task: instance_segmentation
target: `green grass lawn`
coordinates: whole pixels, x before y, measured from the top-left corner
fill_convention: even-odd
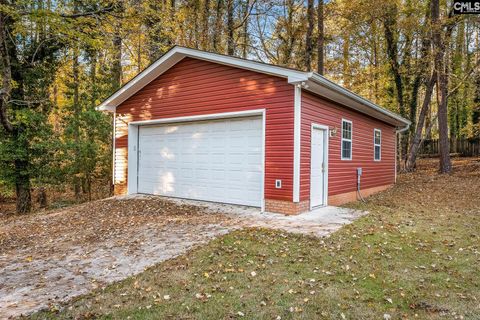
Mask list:
[[[115,319],[357,319],[480,319],[480,161],[469,159],[455,162],[455,173],[447,176],[437,175],[430,161],[423,162],[417,173],[402,175],[398,184],[392,189],[369,199],[368,203],[350,205],[371,213],[327,238],[321,239],[261,229],[252,229],[233,232],[185,255],[158,265],[136,276],[94,292],[62,306],[58,312],[54,310],[33,315],[33,319],[67,318],[82,319],[98,318]]]

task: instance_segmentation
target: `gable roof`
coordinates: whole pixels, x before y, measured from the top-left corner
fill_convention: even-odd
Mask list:
[[[313,72],[306,72],[293,69],[235,57],[214,53],[178,46],[174,46],[156,61],[128,82],[99,105],[96,110],[107,111],[115,111],[116,107],[133,95],[146,85],[168,70],[185,57],[189,57],[249,70],[284,78],[291,84],[298,84],[302,85],[302,89],[324,97],[331,100],[400,128],[405,128],[410,125],[410,121],[389,110],[385,109],[329,80],[317,73]]]

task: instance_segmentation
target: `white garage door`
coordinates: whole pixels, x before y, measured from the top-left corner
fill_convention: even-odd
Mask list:
[[[138,192],[142,193],[254,206],[261,206],[262,166],[262,119],[257,117],[215,120],[178,123],[153,126],[139,126],[138,183]]]

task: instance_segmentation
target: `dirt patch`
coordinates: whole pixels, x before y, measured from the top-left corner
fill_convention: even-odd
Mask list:
[[[480,203],[480,197],[472,198],[472,191],[476,190],[480,190],[480,158],[457,158],[452,160],[453,170],[452,174],[438,174],[438,159],[421,159],[416,172],[399,175],[398,183],[388,191],[372,196],[369,200],[377,205],[393,208],[404,208],[408,206],[409,210],[431,211],[437,214],[447,211],[456,212],[462,212],[462,214],[478,214],[478,210]]]

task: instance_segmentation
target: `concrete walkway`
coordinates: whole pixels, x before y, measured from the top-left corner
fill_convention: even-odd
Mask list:
[[[323,237],[329,235],[344,225],[351,223],[358,218],[366,214],[366,212],[345,208],[330,206],[316,208],[314,210],[297,215],[292,215],[288,216],[282,214],[266,212],[262,213],[258,208],[242,206],[223,204],[180,199],[170,199],[178,204],[185,204],[202,206],[215,213],[223,213],[237,221],[239,227],[257,227],[281,230],[294,233]]]

